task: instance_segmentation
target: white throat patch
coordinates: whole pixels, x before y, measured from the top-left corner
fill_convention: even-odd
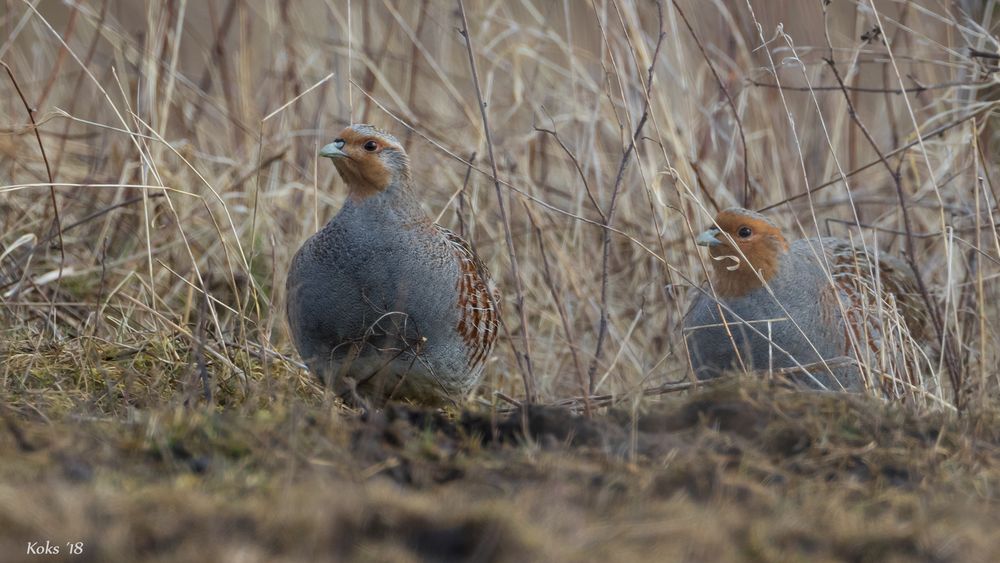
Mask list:
[[[734,264],[725,268],[729,271],[735,271],[739,268],[740,264],[740,258],[734,255],[726,255],[722,256],[711,257],[714,260],[719,261],[727,259],[733,260]]]

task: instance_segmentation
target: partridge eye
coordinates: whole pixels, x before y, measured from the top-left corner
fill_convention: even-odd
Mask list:
[[[752,232],[751,228],[744,226],[740,228],[738,232],[738,236],[742,238],[747,238],[751,236]]]
[[[375,152],[378,148],[378,144],[377,142],[373,140],[368,140],[363,146],[364,149],[369,152]]]

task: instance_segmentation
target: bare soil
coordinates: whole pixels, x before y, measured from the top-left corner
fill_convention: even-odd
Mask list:
[[[0,552],[6,562],[46,560],[25,552],[30,541],[63,546],[53,561],[194,561],[434,560],[443,561],[610,560],[994,561],[1000,559],[1000,539],[994,524],[1000,516],[995,488],[1000,477],[1000,428],[995,411],[974,412],[960,419],[940,413],[919,414],[858,396],[809,393],[758,384],[733,385],[604,410],[590,418],[554,407],[533,407],[505,413],[487,410],[433,411],[398,405],[360,414],[334,405],[299,401],[256,411],[186,407],[135,411],[126,420],[66,414],[55,419],[39,411],[7,408],[0,443]],[[84,542],[82,555],[67,555],[68,542]]]

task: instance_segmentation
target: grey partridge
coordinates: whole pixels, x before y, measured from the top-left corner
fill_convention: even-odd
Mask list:
[[[708,247],[712,266],[711,286],[696,298],[684,321],[685,338],[695,376],[703,380],[729,370],[780,370],[794,374],[794,379],[812,388],[855,391],[870,389],[887,397],[900,397],[917,386],[916,365],[928,333],[928,314],[911,268],[899,259],[841,239],[825,237],[787,241],[779,227],[763,215],[737,207],[720,212],[713,227],[697,236],[696,243]]]
[[[439,404],[462,399],[479,381],[498,334],[501,310],[500,295],[487,269],[464,239],[433,222],[421,208],[417,196],[427,188],[414,185],[406,152],[395,137],[372,126],[358,124],[344,129],[336,140],[321,149],[320,156],[331,158],[350,192],[341,210],[318,232],[308,239],[294,256],[287,277],[287,317],[296,348],[310,370],[344,396],[365,401],[406,400],[423,404]]]

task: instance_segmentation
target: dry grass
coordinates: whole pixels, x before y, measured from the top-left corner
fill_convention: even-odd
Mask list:
[[[988,529],[995,470],[995,437],[982,454],[971,415],[960,425],[940,411],[988,412],[1000,393],[1000,236],[997,229],[997,2],[880,0],[696,2],[647,1],[467,2],[468,30],[490,126],[491,162],[457,4],[448,0],[343,2],[121,2],[89,0],[67,5],[0,0],[0,264],[0,371],[4,419],[34,449],[22,452],[12,429],[3,438],[2,541],[20,545],[25,533],[83,535],[109,558],[149,557],[168,550],[177,560],[210,544],[226,557],[301,559],[354,537],[367,558],[428,556],[403,531],[472,529],[503,558],[600,555],[605,543],[635,558],[652,548],[677,557],[703,558],[963,558],[998,553]],[[374,122],[395,132],[409,148],[425,208],[443,224],[470,238],[499,280],[508,304],[505,330],[477,399],[491,406],[532,389],[540,402],[612,394],[640,410],[662,401],[643,392],[687,377],[679,322],[706,270],[691,240],[718,209],[741,203],[768,213],[797,237],[831,233],[913,259],[935,311],[939,352],[927,352],[910,412],[864,402],[856,420],[895,418],[896,438],[850,446],[871,471],[870,456],[907,457],[909,426],[942,417],[957,445],[943,453],[927,445],[927,460],[898,486],[873,473],[857,488],[827,486],[819,474],[830,464],[838,475],[861,471],[833,454],[811,456],[809,479],[777,485],[738,462],[736,468],[690,445],[676,454],[643,452],[626,425],[619,450],[595,455],[459,442],[454,452],[472,448],[471,474],[512,463],[519,467],[499,495],[486,478],[457,479],[458,485],[351,488],[390,457],[354,456],[345,436],[367,426],[341,411],[295,362],[283,316],[283,275],[297,246],[337,209],[345,194],[332,166],[316,157],[317,149],[348,122]],[[195,432],[213,465],[207,480],[170,446],[171,432]],[[667,489],[660,501],[645,503],[653,481],[686,467],[712,478]],[[768,451],[767,432],[749,439],[754,458],[787,468],[800,454]],[[890,355],[862,360],[874,374],[914,348],[903,340]],[[316,518],[301,546],[284,537],[307,515]],[[854,410],[855,402],[810,397],[802,404]],[[825,418],[814,417],[806,434],[823,443]],[[763,411],[778,417],[788,406],[778,401]],[[698,440],[724,439],[699,425]],[[464,507],[458,512],[441,508],[441,497]],[[715,525],[727,542],[702,536]],[[923,503],[912,489],[934,493]]]
[[[186,341],[201,354],[237,373],[232,358],[261,349],[291,354],[283,318],[283,273],[298,244],[336,210],[343,195],[332,166],[316,160],[316,148],[350,120],[382,123],[408,144],[427,209],[443,223],[467,234],[500,277],[508,303],[524,302],[507,310],[507,343],[496,353],[485,388],[522,396],[525,376],[545,401],[580,393],[632,392],[684,376],[685,362],[676,327],[703,269],[690,237],[718,208],[743,203],[756,208],[776,205],[832,178],[833,185],[771,211],[787,228],[806,236],[830,232],[900,254],[912,251],[936,310],[941,339],[962,343],[952,356],[923,361],[923,380],[962,378],[963,387],[980,393],[997,387],[995,311],[998,246],[992,167],[995,59],[969,54],[996,51],[996,39],[979,20],[992,21],[993,3],[975,21],[932,4],[886,2],[878,7],[884,33],[871,40],[877,13],[849,2],[804,7],[798,2],[714,11],[687,5],[693,35],[673,3],[665,3],[659,52],[656,4],[641,2],[579,7],[561,3],[473,6],[469,33],[476,54],[518,271],[513,269],[497,202],[461,26],[451,3],[359,3],[349,15],[346,6],[245,5],[239,2],[138,7],[111,2],[40,11],[10,1],[2,23],[11,33],[2,54],[34,114],[47,158],[43,159],[26,110],[5,76],[3,168],[4,317],[10,327],[27,330],[38,343],[84,337],[115,343],[154,333]],[[58,231],[47,179],[51,173],[58,216]],[[954,404],[947,385],[930,386]],[[895,173],[909,214],[901,213]],[[878,372],[880,358],[861,358]],[[461,161],[476,153],[474,171]]]

